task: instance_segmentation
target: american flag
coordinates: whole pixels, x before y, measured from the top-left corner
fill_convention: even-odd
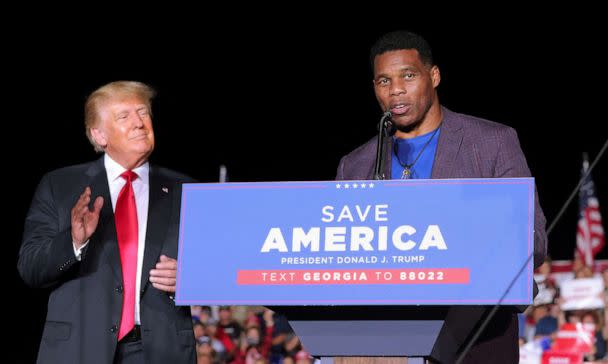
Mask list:
[[[595,188],[591,175],[587,175],[579,192],[579,217],[576,236],[577,242],[576,253],[583,261],[588,266],[593,267],[595,255],[602,249],[605,243],[605,236],[600,213],[598,200],[595,194]],[[589,162],[585,153],[583,160],[582,177],[586,174],[589,167]]]

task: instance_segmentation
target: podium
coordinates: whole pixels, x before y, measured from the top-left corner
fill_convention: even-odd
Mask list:
[[[515,310],[532,303],[532,271],[534,204],[534,182],[532,178],[499,179],[241,183],[207,184],[187,184],[183,187],[176,300],[177,305],[263,305],[285,315],[307,351],[326,364],[422,364],[428,359],[435,363],[454,363],[489,310],[496,304]]]

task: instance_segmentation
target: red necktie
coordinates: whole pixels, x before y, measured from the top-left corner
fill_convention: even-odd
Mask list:
[[[132,185],[132,181],[139,177],[134,172],[127,170],[120,176],[127,181],[119,194],[116,204],[115,211],[115,221],[121,262],[123,281],[123,297],[122,314],[118,339],[119,340],[132,330],[134,326],[134,320],[135,298],[137,266],[138,238],[138,224],[135,198]]]

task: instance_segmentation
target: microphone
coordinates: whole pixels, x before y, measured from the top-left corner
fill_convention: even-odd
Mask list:
[[[392,115],[391,111],[387,109],[383,114],[379,122],[378,127],[378,136],[377,145],[375,166],[374,171],[374,179],[379,180],[383,180],[387,178],[384,174],[384,154],[385,138],[393,131]]]
[[[388,111],[384,112],[382,118],[383,127],[387,130],[391,130],[393,127],[392,117],[392,113],[389,109]]]

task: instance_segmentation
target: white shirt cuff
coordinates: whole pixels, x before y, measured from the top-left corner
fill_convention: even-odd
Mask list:
[[[87,240],[80,248],[76,248],[76,245],[74,241],[73,243],[73,247],[76,260],[81,261],[82,251],[87,244],[88,244],[89,240]]]

